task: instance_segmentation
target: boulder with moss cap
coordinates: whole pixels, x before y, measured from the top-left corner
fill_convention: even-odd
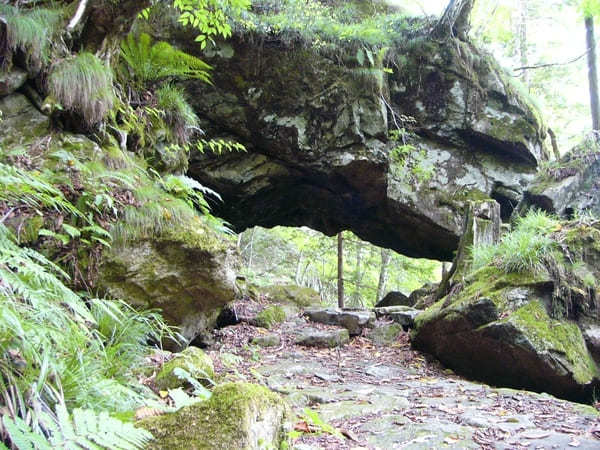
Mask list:
[[[597,354],[584,333],[587,328],[598,323],[598,308],[591,293],[597,289],[596,280],[600,274],[600,245],[594,242],[600,238],[600,224],[588,225],[577,222],[561,223],[550,236],[557,242],[556,251],[565,255],[544,259],[535,270],[508,273],[491,263],[472,273],[465,273],[460,285],[417,317],[411,341],[414,347],[434,355],[446,365],[460,373],[493,384],[547,392],[560,397],[581,401],[591,399],[594,388],[600,381]]]
[[[196,347],[190,347],[175,355],[172,359],[165,363],[157,375],[155,381],[156,387],[161,390],[175,389],[185,385],[185,381],[177,376],[176,369],[182,369],[189,373],[191,377],[208,386],[212,383],[215,377],[213,363],[210,357],[200,349]]]
[[[148,447],[149,450],[159,449],[182,450],[194,449],[199,450],[257,450],[267,448],[281,448],[283,443],[287,443],[287,433],[289,429],[290,409],[283,399],[277,394],[262,386],[245,383],[229,383],[216,386],[210,399],[182,408],[174,413],[144,419],[135,425],[151,432],[155,439]]]

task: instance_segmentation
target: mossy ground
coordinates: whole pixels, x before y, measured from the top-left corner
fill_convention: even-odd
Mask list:
[[[255,320],[257,326],[265,328],[270,329],[274,326],[285,321],[286,315],[284,310],[281,306],[273,305],[269,306],[257,314]]]

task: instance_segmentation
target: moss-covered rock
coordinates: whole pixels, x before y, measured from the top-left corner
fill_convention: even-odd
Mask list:
[[[532,208],[540,209],[566,218],[570,218],[579,213],[587,212],[599,216],[600,212],[600,149],[596,143],[591,141],[582,143],[574,148],[559,160],[545,165],[526,189],[522,200],[518,206],[517,211],[522,215]]]
[[[240,230],[253,226],[307,225],[331,235],[348,228],[367,241],[413,256],[449,260],[456,249],[462,228],[462,214],[466,200],[498,198],[505,218],[509,216],[536,168],[547,156],[544,146],[545,128],[534,105],[493,60],[470,43],[455,39],[433,41],[424,33],[415,32],[416,18],[408,35],[398,32],[385,57],[395,69],[378,83],[361,73],[356,61],[356,44],[334,39],[316,46],[294,45],[279,36],[262,36],[260,30],[241,31],[227,42],[228,52],[212,51],[206,60],[214,67],[214,87],[191,81],[187,83],[197,112],[208,136],[229,136],[244,144],[249,151],[229,156],[218,162],[208,155],[193,154],[188,174],[218,189],[225,201],[214,209]],[[393,111],[414,119],[414,135],[404,137],[411,176],[408,183],[394,156],[400,144],[389,136],[395,129],[381,100],[383,94]],[[191,36],[167,30],[173,41],[186,47]],[[253,44],[258,34],[274,43],[263,48]],[[330,57],[332,50],[339,58],[335,63]]]
[[[286,317],[286,313],[282,307],[277,305],[272,305],[267,307],[258,313],[254,319],[255,325],[263,328],[270,329],[274,326],[285,321]]]
[[[233,449],[246,450],[257,450],[267,448],[280,448],[282,442],[287,442],[289,407],[278,395],[261,386],[245,383],[230,383],[217,386],[209,400],[182,408],[174,413],[145,419],[137,423],[138,427],[144,428],[152,433],[155,439],[147,449],[192,450],[229,450]]]
[[[184,370],[197,380],[206,386],[210,386],[213,381],[215,376],[213,363],[210,357],[200,349],[196,347],[188,347],[163,365],[155,379],[156,387],[161,390],[166,390],[173,389],[184,386],[186,382],[175,374],[175,369],[179,368]]]
[[[267,295],[272,302],[280,304],[290,304],[302,308],[319,305],[321,302],[321,298],[318,292],[313,289],[306,287],[290,284],[286,285],[275,285],[259,288],[257,290]]]
[[[373,329],[369,334],[369,339],[371,339],[375,345],[380,346],[385,346],[393,344],[401,333],[404,331],[401,325],[394,323],[380,326]]]
[[[234,298],[235,273],[238,263],[238,255],[231,244],[205,225],[202,221],[190,219],[165,228],[160,234],[135,236],[129,237],[125,242],[115,245],[103,255],[99,271],[99,285],[108,293],[117,298],[122,298],[134,306],[142,308],[159,308],[170,323],[181,327],[181,332],[189,341],[214,326],[219,309]]]
[[[554,232],[553,238],[563,243],[563,250],[578,262],[574,267],[557,256],[547,268],[519,273],[506,273],[491,264],[469,275],[446,296],[417,317],[411,342],[415,347],[433,354],[445,364],[460,373],[494,384],[547,392],[563,397],[578,400],[590,399],[595,385],[600,381],[598,362],[586,346],[586,341],[580,328],[583,319],[590,321],[597,312],[584,295],[585,291],[573,271],[585,266],[593,273],[599,268],[590,266],[590,261],[600,261],[589,257],[587,262],[577,247],[585,238],[585,233],[577,240],[569,224],[563,224],[560,230]],[[588,247],[587,253],[596,253]]]

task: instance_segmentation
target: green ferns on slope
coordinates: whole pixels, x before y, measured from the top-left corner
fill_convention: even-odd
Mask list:
[[[35,250],[17,245],[15,238],[3,222],[14,211],[25,208],[44,213],[54,210],[73,213],[77,210],[60,191],[48,184],[41,175],[0,164],[0,205],[6,212],[0,219],[0,395],[6,411],[0,430],[0,438],[18,448],[32,448],[35,442],[47,442],[46,446],[35,444],[37,448],[56,448],[69,444],[90,448],[140,448],[150,437],[115,419],[109,419],[107,415],[127,412],[154,400],[153,394],[138,384],[134,374],[150,349],[146,342],[175,336],[157,312],[137,312],[121,301],[87,298],[67,288],[68,275],[57,265]],[[85,439],[95,442],[97,447],[84,446]],[[22,194],[11,186],[22,186]],[[99,414],[93,411],[108,411]]]
[[[141,33],[138,37],[130,33],[121,44],[121,57],[127,64],[131,77],[140,87],[147,83],[169,78],[190,79],[199,79],[210,83],[209,72],[210,66],[198,58],[176,49],[168,43],[160,41],[153,44],[152,39],[147,33]]]

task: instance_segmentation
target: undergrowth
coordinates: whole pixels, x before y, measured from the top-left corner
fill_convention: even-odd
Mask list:
[[[476,270],[491,263],[507,273],[518,272],[537,271],[544,268],[544,263],[547,258],[551,257],[557,248],[557,242],[550,237],[551,233],[557,230],[559,226],[558,220],[541,211],[533,211],[517,220],[513,231],[503,236],[500,243],[475,246],[472,250],[472,269]]]
[[[238,29],[242,28],[256,31],[260,33],[277,35],[284,41],[289,43],[300,42],[318,47],[326,47],[331,43],[351,42],[377,48],[393,44],[406,31],[414,30],[414,26],[407,15],[401,12],[389,12],[387,8],[359,2],[342,2],[330,4],[316,0],[262,0],[255,3],[252,11],[242,13],[241,17],[235,25]]]
[[[89,126],[100,122],[113,107],[114,98],[112,70],[91,53],[83,52],[74,57],[62,61],[54,68],[50,74],[48,82],[50,92],[65,109],[80,113]]]
[[[177,49],[168,43],[161,41],[153,43],[152,39],[147,33],[142,33],[137,36],[131,33],[122,41],[120,54],[124,64],[121,68],[122,74],[133,81],[139,88],[150,82],[167,79],[199,79],[206,82],[210,82],[209,71],[211,67],[200,59],[194,56]]]
[[[26,57],[27,65],[31,72],[36,73],[50,61],[52,48],[52,39],[60,29],[64,18],[64,11],[60,9],[36,8],[29,11],[23,11],[10,5],[0,4],[0,17],[4,17],[6,21],[6,48],[10,54],[3,55],[6,62],[10,61],[12,54],[20,50]]]
[[[66,221],[61,224],[66,237],[84,244],[85,232],[107,237],[108,232],[93,222],[93,216],[83,201],[81,210],[50,182],[51,174],[26,170],[0,163],[0,324],[0,399],[4,409],[0,432],[0,439],[14,448],[108,448],[123,449],[142,448],[151,436],[115,418],[140,406],[157,403],[154,394],[138,383],[135,373],[151,349],[147,342],[158,344],[166,339],[179,339],[156,311],[138,312],[122,301],[94,298],[85,293],[76,293],[69,287],[74,281],[59,265],[34,249],[17,245],[16,239],[4,223],[12,215],[32,212],[48,218],[58,215]],[[63,161],[73,169],[83,164],[66,151],[52,156]],[[58,239],[61,235],[47,230],[42,239]],[[98,171],[99,181],[111,185],[106,173]],[[85,165],[77,168],[79,173],[85,173]],[[90,248],[95,244],[91,240],[86,243]]]

